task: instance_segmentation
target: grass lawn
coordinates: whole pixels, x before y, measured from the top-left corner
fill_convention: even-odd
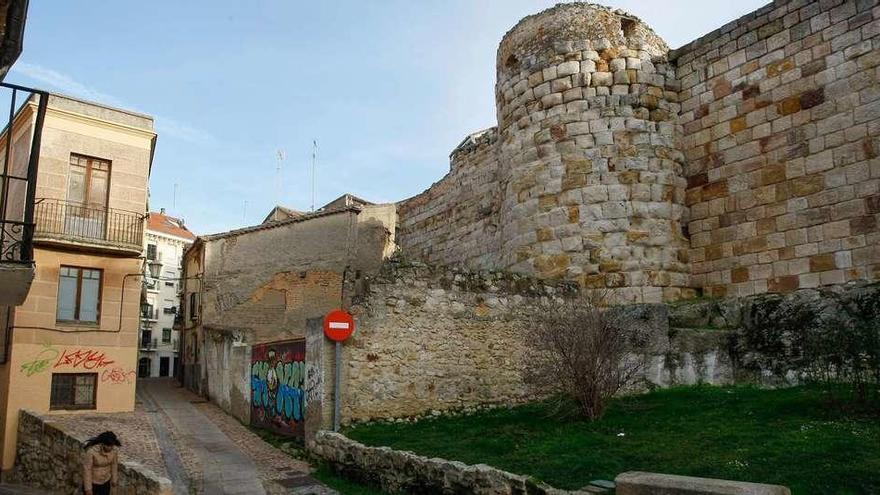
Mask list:
[[[807,386],[769,391],[751,387],[720,387],[700,386],[668,389],[615,400],[604,418],[594,423],[553,417],[547,404],[534,404],[460,417],[428,420],[411,424],[372,424],[352,428],[345,434],[368,445],[384,446],[471,463],[486,463],[512,472],[531,475],[559,488],[576,489],[595,479],[612,479],[621,472],[636,470],[788,485],[795,494],[857,494],[880,493],[880,416],[851,407],[832,405],[825,391]]]

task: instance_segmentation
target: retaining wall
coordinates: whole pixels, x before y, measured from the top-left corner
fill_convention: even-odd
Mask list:
[[[461,462],[420,456],[410,452],[393,450],[387,447],[369,447],[337,433],[321,430],[316,436],[311,450],[317,455],[327,461],[336,472],[345,477],[376,486],[389,493],[407,493],[421,495],[441,494],[446,495],[505,495],[518,494],[541,495],[583,495],[606,492],[592,487],[571,491],[557,489],[528,477],[514,474],[485,465],[467,465]],[[636,472],[622,474],[616,478],[618,495],[643,495],[660,493],[670,495],[790,495],[790,491],[782,486]]]
[[[54,493],[77,495],[82,494],[82,462],[84,441],[63,430],[60,426],[31,412],[22,410],[19,419],[16,460],[11,476],[14,481],[50,490]],[[172,485],[168,479],[157,475],[137,463],[120,461],[118,470],[119,484],[115,492],[119,495],[172,495]]]

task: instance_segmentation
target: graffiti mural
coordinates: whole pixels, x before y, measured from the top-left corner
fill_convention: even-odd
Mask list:
[[[252,349],[251,376],[252,393],[251,398],[251,425],[266,428],[284,435],[303,437],[303,424],[307,399],[306,388],[305,340],[254,345]]]

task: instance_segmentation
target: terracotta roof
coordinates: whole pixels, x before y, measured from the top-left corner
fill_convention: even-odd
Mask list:
[[[147,230],[154,231],[190,240],[194,240],[196,236],[186,228],[182,220],[177,218],[166,215],[161,212],[150,212],[148,216]]]

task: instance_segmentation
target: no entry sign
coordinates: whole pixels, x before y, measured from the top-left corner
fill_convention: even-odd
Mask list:
[[[345,311],[337,309],[332,311],[325,316],[324,323],[324,333],[329,339],[338,342],[343,342],[351,336],[354,330],[354,321],[352,315]]]

